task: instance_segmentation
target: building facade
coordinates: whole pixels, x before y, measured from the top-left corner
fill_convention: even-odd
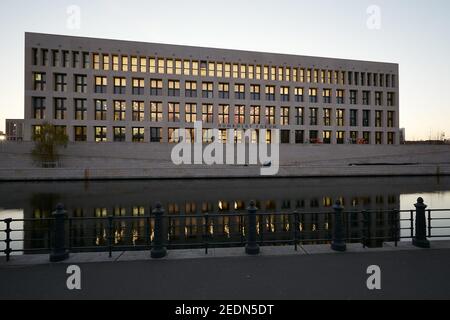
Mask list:
[[[257,141],[260,129],[266,129],[266,142],[272,142],[272,129],[280,129],[280,143],[300,144],[307,143],[342,144],[398,144],[400,139],[399,128],[399,77],[397,64],[217,49],[40,34],[25,33],[25,109],[24,140],[28,141],[39,135],[43,122],[52,123],[59,130],[66,132],[70,141],[110,142],[173,143],[178,141],[179,130],[185,130],[192,134],[195,121],[203,121],[203,143],[212,142],[212,129],[219,129],[219,139],[226,141],[226,129],[236,129],[235,142],[242,141],[242,129],[252,129],[252,143]]]
[[[6,136],[8,141],[22,141],[23,139],[23,132],[24,120],[22,119],[6,119],[5,125],[6,131]]]

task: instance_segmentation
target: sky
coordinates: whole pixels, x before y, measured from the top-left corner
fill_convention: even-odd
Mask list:
[[[230,0],[224,1],[208,0],[129,0],[125,1],[107,0],[1,0],[0,5],[0,91],[0,131],[4,131],[6,118],[23,118],[24,84],[24,32],[35,32],[188,45],[340,58],[398,63],[400,67],[400,126],[406,128],[407,140],[435,138],[442,132],[450,139],[450,98],[445,94],[450,87],[450,1],[446,0],[307,0]],[[80,28],[69,28],[71,17],[67,10],[74,5],[80,8]],[[379,7],[379,11],[367,11],[373,6]]]

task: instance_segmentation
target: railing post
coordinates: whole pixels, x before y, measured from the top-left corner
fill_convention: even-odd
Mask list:
[[[256,207],[255,201],[251,201],[249,206],[247,210],[248,210],[248,233],[247,244],[245,250],[246,250],[246,254],[251,255],[258,255],[260,252],[260,248],[258,244],[257,245],[257,240],[256,213],[258,209]]]
[[[331,247],[333,251],[338,251],[342,252],[346,251],[346,244],[344,239],[343,218],[342,213],[343,209],[344,209],[339,200],[338,200],[333,207],[335,217],[333,227],[333,238]]]
[[[54,241],[52,251],[50,255],[50,262],[60,262],[65,260],[69,258],[69,252],[66,248],[65,241],[65,224],[66,212],[62,204],[58,204],[55,212],[52,214],[54,218],[53,237]]]
[[[112,216],[108,216],[108,248],[109,258],[112,258],[113,244],[113,227],[114,217]]]
[[[10,256],[12,252],[11,245],[11,234],[12,230],[11,228],[12,218],[9,218],[4,220],[5,224],[6,222],[6,228],[5,230],[6,236],[5,240],[6,248],[4,251],[4,252],[6,256],[6,261],[9,262],[10,260]]]
[[[414,205],[416,208],[415,232],[415,236],[413,239],[413,245],[420,248],[430,248],[430,242],[427,240],[426,235],[426,223],[425,210],[428,206],[424,204],[424,202],[423,198],[419,197],[416,204]]]
[[[157,202],[156,207],[153,211],[154,216],[155,214],[154,233],[154,239],[152,248],[151,253],[151,257],[155,259],[164,258],[167,254],[167,250],[164,244],[164,221],[163,223],[164,215],[164,211],[161,204]]]

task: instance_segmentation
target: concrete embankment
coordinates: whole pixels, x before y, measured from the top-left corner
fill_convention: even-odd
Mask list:
[[[141,179],[237,178],[261,178],[261,165],[184,165],[176,166],[171,162],[172,145],[124,143],[111,143],[99,144],[93,143],[71,144],[65,149],[61,150],[61,168],[45,169],[36,167],[31,158],[32,143],[3,143],[0,150],[0,181],[76,180]],[[450,175],[450,145],[439,146],[423,145],[379,146],[371,145],[280,145],[280,165],[278,173],[275,177],[350,177],[373,176],[438,176]]]

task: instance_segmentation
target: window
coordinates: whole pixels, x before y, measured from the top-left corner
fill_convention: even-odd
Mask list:
[[[310,125],[314,126],[317,125],[318,125],[318,108],[310,108]]]
[[[363,110],[363,126],[366,127],[370,127],[370,112],[372,111],[368,110]]]
[[[391,132],[388,132],[387,135],[387,144],[391,145],[395,144],[395,133]]]
[[[192,75],[194,76],[198,76],[199,72],[199,65],[198,61],[192,61]]]
[[[196,98],[197,96],[197,83],[194,81],[186,81],[185,86],[185,96],[187,97]]]
[[[39,141],[41,138],[42,130],[42,126],[37,125],[33,125],[32,128],[32,132],[33,140],[35,141]]]
[[[113,55],[112,57],[113,67],[113,71],[119,71],[119,57],[117,55]]]
[[[203,104],[202,107],[202,121],[205,123],[212,123],[213,121],[213,105],[211,104]]]
[[[223,77],[223,63],[217,63],[217,77]]]
[[[286,102],[290,101],[290,92],[289,87],[283,86],[281,87],[280,88],[280,95],[281,101]]]
[[[260,85],[256,85],[252,84],[251,86],[250,84],[250,96],[251,100],[260,100]]]
[[[272,132],[271,130],[267,130],[266,133],[266,144],[271,144],[272,140]]]
[[[297,107],[295,108],[296,112],[295,116],[296,118],[296,125],[304,125],[304,108],[302,107]]]
[[[114,127],[113,130],[113,141],[116,142],[125,142],[126,140],[126,128],[124,127]]]
[[[280,123],[281,125],[286,126],[290,124],[290,108],[288,107],[283,107],[281,108]]]
[[[208,76],[211,77],[215,77],[215,63],[213,62],[209,62],[208,65]]]
[[[394,106],[395,104],[395,93],[391,92],[388,92],[387,95],[387,106]]]
[[[178,143],[180,139],[179,132],[180,129],[176,128],[168,128],[168,142],[171,143]]]
[[[349,140],[351,144],[357,144],[358,142],[358,132],[356,131],[350,131],[350,138]]]
[[[343,109],[337,109],[336,112],[336,116],[337,126],[344,126],[345,124],[344,116],[345,112],[345,110]]]
[[[178,75],[182,75],[182,61],[180,60],[176,60],[175,63],[175,74]]]
[[[331,89],[323,89],[323,102],[328,104],[331,103]]]
[[[125,121],[126,119],[126,102],[124,101],[114,101],[114,121]]]
[[[106,93],[107,89],[107,77],[100,76],[96,76],[95,79],[95,87],[94,89],[95,93],[99,93],[103,94]]]
[[[122,77],[115,77],[114,80],[114,94],[125,94],[126,90],[126,78]]]
[[[225,78],[230,78],[231,76],[231,64],[227,63],[225,65]]]
[[[168,121],[171,122],[179,122],[180,120],[180,107],[179,103],[169,103],[168,106]]]
[[[103,56],[103,70],[105,71],[109,71],[110,67],[110,59],[109,55],[105,54]]]
[[[83,142],[87,141],[87,127],[85,126],[75,126],[74,129],[74,140],[77,142]]]
[[[165,60],[162,58],[158,58],[158,73],[161,74],[165,74]]]
[[[100,55],[96,53],[95,54],[94,52],[93,57],[94,70],[100,70]]]
[[[375,92],[375,105],[378,106],[382,106],[382,92]]]
[[[233,78],[237,79],[239,76],[239,65],[235,64],[233,64]]]
[[[33,112],[33,118],[36,119],[41,120],[45,119],[45,98],[39,97],[34,97],[32,98]]]
[[[392,128],[394,127],[395,121],[395,112],[393,111],[388,111],[387,123],[387,127]]]
[[[54,79],[55,77],[55,91],[60,92],[65,92],[67,89],[66,74],[55,74]]]
[[[207,75],[207,62],[205,61],[201,61],[200,64],[200,74],[202,77],[206,77]]]
[[[275,101],[275,86],[267,86],[265,87],[266,99],[268,101]]]
[[[240,68],[240,78],[242,79],[246,79],[247,70],[247,66],[245,65],[241,65]]]
[[[357,91],[355,90],[350,90],[350,104],[355,105],[357,104]]]
[[[227,83],[219,83],[219,98],[222,99],[229,99],[229,84]]]
[[[354,127],[358,126],[358,110],[352,109],[350,111],[350,126]]]
[[[95,135],[95,142],[106,142],[107,140],[107,127],[94,127]]]
[[[203,129],[202,132],[202,142],[206,144],[214,142],[213,141],[213,129]]]
[[[145,88],[144,79],[133,78],[132,81],[132,94],[135,95],[143,95],[144,93]]]
[[[383,112],[379,110],[376,110],[375,113],[375,127],[382,127],[383,119],[382,120],[383,116]]]
[[[269,80],[269,68],[268,66],[264,66],[263,70],[263,74],[264,80]]]
[[[137,72],[138,70],[138,58],[134,56],[132,56],[131,59],[131,71],[133,72]]]
[[[317,93],[317,89],[315,88],[311,88],[310,87],[309,92],[310,103],[316,103],[318,102]]]
[[[59,120],[64,120],[66,117],[66,107],[65,103],[66,99],[64,98],[55,98],[54,101],[54,108],[55,112],[54,115],[54,119]]]
[[[326,144],[331,144],[331,139],[332,131],[331,131],[325,130],[327,131],[323,131],[323,143]]]
[[[309,137],[310,143],[315,144],[319,142],[318,136],[319,138],[318,131],[316,130],[310,130],[309,133]]]
[[[295,101],[298,102],[303,102],[304,100],[304,88],[297,87],[296,89],[295,87]]]
[[[383,144],[383,132],[376,132],[375,135],[375,143],[378,145]]]
[[[163,119],[163,109],[162,102],[150,102],[150,121],[153,122],[161,122]]]
[[[162,128],[155,127],[151,127],[150,130],[150,142],[153,143],[160,143],[162,140]]]
[[[86,93],[87,91],[87,76],[85,75],[75,75],[75,92],[80,93]]]
[[[85,69],[89,69],[90,67],[90,60],[89,62],[90,54],[88,52],[84,52],[83,55],[83,68]]]
[[[107,101],[105,100],[95,100],[95,120],[106,120],[107,118]]]
[[[245,99],[245,85],[243,84],[235,84],[235,99],[241,99],[241,100]]]
[[[281,143],[284,144],[289,144],[290,142],[290,130],[281,130]]]
[[[163,84],[162,80],[158,79],[151,79],[150,84],[150,95],[155,96],[161,96],[163,92]]]
[[[267,106],[269,107],[266,107],[266,124],[275,124],[275,107],[271,106]]]
[[[371,133],[369,132],[363,132],[363,139],[365,144],[370,144],[371,142]]]
[[[73,52],[72,53],[72,67],[74,68],[78,68],[76,69],[80,68],[80,53],[75,51]]]
[[[39,65],[38,64],[38,50],[37,48],[33,48],[32,51],[32,64],[35,66]]]
[[[46,78],[46,74],[44,73],[35,72],[33,75],[33,90],[38,91],[43,91],[45,90]]]
[[[75,120],[86,120],[87,111],[86,100],[84,99],[74,99],[74,106],[75,112],[74,116]]]
[[[254,71],[255,69],[253,65],[249,65],[248,68],[248,78],[251,80],[255,79],[254,78]]]
[[[121,69],[123,72],[127,72],[129,69],[129,60],[128,56],[122,56],[121,59]]]
[[[41,56],[42,62],[42,66],[48,66],[49,62],[48,51],[47,49],[41,49]]]
[[[132,142],[138,142],[140,143],[144,142],[144,132],[145,132],[144,128],[139,127],[133,127],[132,130]]]
[[[170,96],[179,97],[180,95],[180,82],[177,80],[169,80],[168,85],[168,95]]]
[[[303,144],[304,142],[304,130],[296,130],[295,133],[295,143],[298,144]]]
[[[140,66],[140,72],[142,73],[146,73],[147,71],[147,58],[145,57],[140,57],[140,62],[139,60]]]
[[[52,50],[52,66],[55,67],[60,67],[60,54],[58,50]]]
[[[370,91],[363,91],[363,105],[370,105]]]
[[[133,101],[132,104],[132,121],[141,122],[139,121],[144,121],[145,115],[145,105],[143,101]]]
[[[196,122],[197,118],[197,108],[196,104],[189,103],[185,105],[185,122],[189,123],[193,123]]]
[[[345,131],[337,131],[336,134],[336,140],[337,144],[344,144],[345,142]]]
[[[166,66],[167,72],[167,74],[171,75],[174,74],[174,61],[171,59],[167,59],[166,64],[167,62],[167,68]]]
[[[154,58],[150,58],[149,61],[149,72],[154,74],[155,72],[156,74],[156,59]]]
[[[206,98],[211,99],[213,98],[213,83],[211,82],[203,82],[202,85],[202,98]]]
[[[313,70],[309,69],[307,71],[307,82],[310,83],[312,82],[312,71]]]
[[[250,109],[250,123],[253,124],[260,124],[260,107],[258,106],[251,106]]]
[[[339,89],[337,90],[336,91],[336,99],[337,99],[336,103],[339,104],[344,104],[344,90]]]
[[[300,77],[299,81],[303,83],[305,82],[305,69],[301,68],[300,71]]]
[[[331,109],[327,108],[323,109],[323,111],[324,116],[323,119],[324,122],[324,126],[331,126]]]
[[[219,105],[219,110],[218,114],[219,120],[219,124],[229,124],[229,105]]]
[[[236,105],[234,109],[234,123],[237,124],[244,124],[245,122],[245,106],[240,105]]]

